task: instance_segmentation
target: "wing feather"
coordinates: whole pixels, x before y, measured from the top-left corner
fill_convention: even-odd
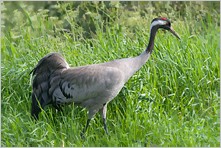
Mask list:
[[[59,101],[59,102],[68,103],[72,102],[81,103],[89,99],[98,98],[101,96],[110,95],[106,93],[111,93],[111,91],[114,91],[113,88],[117,88],[116,85],[123,86],[122,83],[122,75],[121,71],[115,68],[111,67],[106,67],[98,65],[94,66],[87,66],[75,68],[71,68],[67,70],[64,71],[61,75],[61,79],[58,86],[59,86],[59,89],[55,89],[54,94]]]

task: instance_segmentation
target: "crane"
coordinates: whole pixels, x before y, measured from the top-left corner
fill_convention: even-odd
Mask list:
[[[150,28],[150,32],[149,43],[145,51],[136,57],[119,59],[111,61],[104,63],[88,65],[77,67],[70,67],[66,61],[61,54],[57,53],[51,53],[42,58],[31,72],[33,76],[32,87],[32,94],[31,115],[36,119],[38,119],[38,116],[41,111],[41,107],[43,110],[46,105],[52,104],[56,109],[61,110],[63,105],[74,103],[75,104],[83,107],[88,110],[88,118],[86,124],[82,130],[81,135],[85,133],[93,116],[98,112],[100,113],[103,120],[103,127],[106,133],[108,134],[106,123],[106,117],[107,107],[108,103],[116,97],[124,85],[136,71],[137,71],[146,63],[150,56],[153,50],[154,46],[154,41],[156,33],[159,28],[170,31],[173,35],[180,39],[179,35],[173,30],[171,26],[171,22],[167,18],[163,17],[159,17],[152,20]]]

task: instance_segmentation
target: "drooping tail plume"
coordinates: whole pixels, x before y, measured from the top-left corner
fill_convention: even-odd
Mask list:
[[[69,66],[68,64],[62,56],[58,53],[50,53],[41,59],[36,66],[31,72],[34,77],[33,79],[32,86],[32,96],[31,115],[36,119],[38,119],[38,115],[41,111],[41,108],[43,108],[47,105],[52,103],[52,98],[50,93],[49,90],[51,87],[50,85],[51,81],[57,80],[56,79],[56,77],[60,77],[61,72],[69,68]]]

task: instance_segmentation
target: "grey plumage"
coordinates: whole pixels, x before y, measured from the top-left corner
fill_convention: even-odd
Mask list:
[[[42,107],[43,108],[47,105],[51,103],[58,109],[60,109],[59,105],[58,107],[53,101],[52,103],[52,93],[51,93],[56,87],[56,79],[60,79],[60,75],[62,72],[63,71],[69,68],[69,66],[62,56],[58,53],[53,53],[49,54],[40,60],[37,65],[32,71],[31,73],[33,73],[34,77],[32,84],[33,89],[32,96],[32,107],[31,114],[36,118],[38,118],[38,115],[41,110],[40,107]]]
[[[60,110],[60,105],[69,104],[74,102],[76,104],[86,108],[89,112],[88,113],[88,120],[82,134],[86,131],[89,124],[91,118],[98,112],[102,115],[104,126],[105,132],[107,133],[106,121],[106,117],[107,105],[120,91],[124,85],[132,75],[144,65],[150,56],[152,52],[154,43],[154,38],[158,28],[162,28],[168,30],[172,33],[179,38],[179,37],[171,28],[169,20],[162,18],[157,18],[152,21],[151,28],[150,41],[146,50],[137,57],[120,59],[104,63],[83,66],[70,68],[64,58],[58,53],[52,53],[47,55],[38,62],[37,66],[33,70],[33,77],[34,75],[33,83],[32,102],[32,106],[31,115],[37,118],[40,111],[40,107],[44,108],[46,105],[51,104],[55,107]]]

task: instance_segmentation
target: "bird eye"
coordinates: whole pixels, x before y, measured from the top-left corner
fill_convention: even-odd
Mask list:
[[[169,22],[165,25],[171,26],[171,23]]]

